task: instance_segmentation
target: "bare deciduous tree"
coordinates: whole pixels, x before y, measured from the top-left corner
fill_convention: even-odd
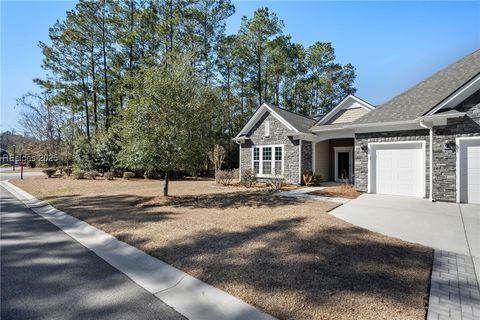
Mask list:
[[[221,166],[224,161],[225,157],[225,149],[222,145],[216,144],[213,149],[213,150],[208,153],[208,156],[211,162],[213,163],[215,171],[215,182],[218,183],[219,181],[218,173],[221,169]]]

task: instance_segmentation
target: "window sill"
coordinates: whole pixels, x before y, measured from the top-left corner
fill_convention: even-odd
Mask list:
[[[256,177],[259,178],[284,178],[284,177],[283,173],[282,175],[275,175],[269,174],[271,175],[263,174],[256,174]]]

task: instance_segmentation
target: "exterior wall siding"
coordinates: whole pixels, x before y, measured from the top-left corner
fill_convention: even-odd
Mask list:
[[[329,140],[327,140],[316,143],[315,150],[315,169],[314,173],[317,175],[322,175],[323,179],[328,181],[329,177],[329,144]]]
[[[253,146],[272,145],[284,145],[284,178],[287,183],[297,184],[300,180],[299,171],[300,173],[299,160],[299,145],[298,140],[293,140],[287,137],[287,135],[292,133],[289,129],[268,112],[263,115],[263,116],[250,131],[247,135],[251,140],[241,144],[241,168],[242,172],[253,168],[252,159]],[[265,129],[264,122],[268,120],[270,123],[270,137],[265,137]],[[263,178],[258,178],[259,181],[266,180]]]
[[[335,124],[346,123],[350,123],[356,120],[367,113],[369,112],[365,109],[361,107],[356,107],[358,108],[345,109],[339,112],[329,120],[326,124]]]

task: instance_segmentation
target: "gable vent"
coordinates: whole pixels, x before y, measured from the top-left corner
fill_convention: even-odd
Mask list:
[[[265,135],[265,137],[270,137],[270,121],[265,121],[265,125],[264,123],[265,127],[264,129]]]

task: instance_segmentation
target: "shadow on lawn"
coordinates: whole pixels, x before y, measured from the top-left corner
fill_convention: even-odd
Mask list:
[[[109,195],[87,196],[74,195],[58,196],[48,196],[41,198],[53,204],[57,204],[70,208],[76,208],[100,210],[106,213],[112,213],[141,215],[147,212],[141,209],[158,208],[169,206],[180,208],[197,209],[214,208],[225,209],[243,207],[268,207],[270,208],[302,203],[306,201],[299,198],[294,198],[282,197],[269,191],[264,190],[242,191],[226,193],[175,196],[166,198],[160,197],[125,195]],[[158,214],[162,215],[163,211]]]
[[[430,249],[387,238],[347,224],[336,222],[336,218],[320,213],[315,219],[323,219],[326,223],[313,232],[306,227],[306,216],[277,220],[267,224],[254,226],[235,232],[226,232],[220,228],[194,234],[180,243],[171,243],[148,253],[194,275],[212,285],[224,288],[242,286],[253,288],[260,296],[243,291],[241,298],[280,318],[317,318],[320,311],[347,318],[357,313],[357,318],[362,316],[364,305],[354,304],[359,295],[366,295],[380,304],[384,302],[391,307],[379,306],[378,317],[390,317],[397,308],[398,318],[412,318],[411,314],[422,310],[426,296],[432,258],[432,253]],[[58,197],[54,202],[59,204],[69,213],[92,224],[116,223],[116,229],[124,229],[123,233],[116,235],[122,240],[141,249],[153,240],[128,231],[132,227],[172,218],[182,214],[169,212],[166,207],[160,206],[156,212],[149,212],[136,206],[139,202],[147,202],[155,198],[124,195],[89,197]],[[175,197],[167,203],[175,207],[194,208],[231,208],[240,206],[259,207],[271,207],[301,203],[302,199],[278,197],[268,193],[248,192]],[[289,304],[289,309],[281,307],[285,303]],[[344,301],[350,296],[353,301]]]
[[[62,196],[43,197],[42,200],[45,200],[57,208],[75,216],[80,219],[87,220],[91,223],[110,223],[113,218],[115,222],[122,222],[131,224],[140,223],[147,223],[158,222],[166,219],[170,219],[173,215],[178,215],[178,213],[174,213],[170,211],[164,210],[153,212],[147,210],[147,208],[141,208],[137,207],[138,203],[151,201],[155,197],[143,197],[128,195],[107,195],[89,196],[68,195]]]
[[[303,203],[304,199],[282,197],[268,190],[253,191],[242,191],[227,193],[201,194],[201,195],[173,197],[164,204],[176,207],[182,207],[194,209],[199,208],[218,208],[222,209],[242,207],[246,206],[249,207],[280,207],[282,206]]]
[[[313,307],[322,309],[335,303],[335,308],[329,311],[352,315],[351,309],[366,307],[356,305],[350,301],[344,301],[345,293],[364,294],[385,301],[394,301],[400,317],[402,312],[422,311],[427,296],[432,254],[430,249],[417,246],[409,246],[402,242],[392,243],[381,241],[378,236],[370,237],[371,232],[357,227],[336,227],[326,228],[320,232],[301,237],[296,228],[306,219],[302,217],[282,220],[236,232],[209,232],[194,235],[183,243],[166,246],[148,253],[185,271],[192,270],[195,276],[214,286],[226,287],[241,283],[262,293],[265,298],[281,294],[289,300],[295,295],[297,299],[290,310],[281,308],[281,303],[270,304],[255,296],[246,296],[241,298],[280,318],[289,319],[299,318],[299,313]],[[140,248],[148,239],[137,239],[129,243]],[[262,245],[251,247],[248,243],[257,243]],[[389,315],[388,310],[384,315],[379,314],[379,318]],[[403,318],[410,318],[407,312]],[[128,237],[127,231],[122,237]]]

